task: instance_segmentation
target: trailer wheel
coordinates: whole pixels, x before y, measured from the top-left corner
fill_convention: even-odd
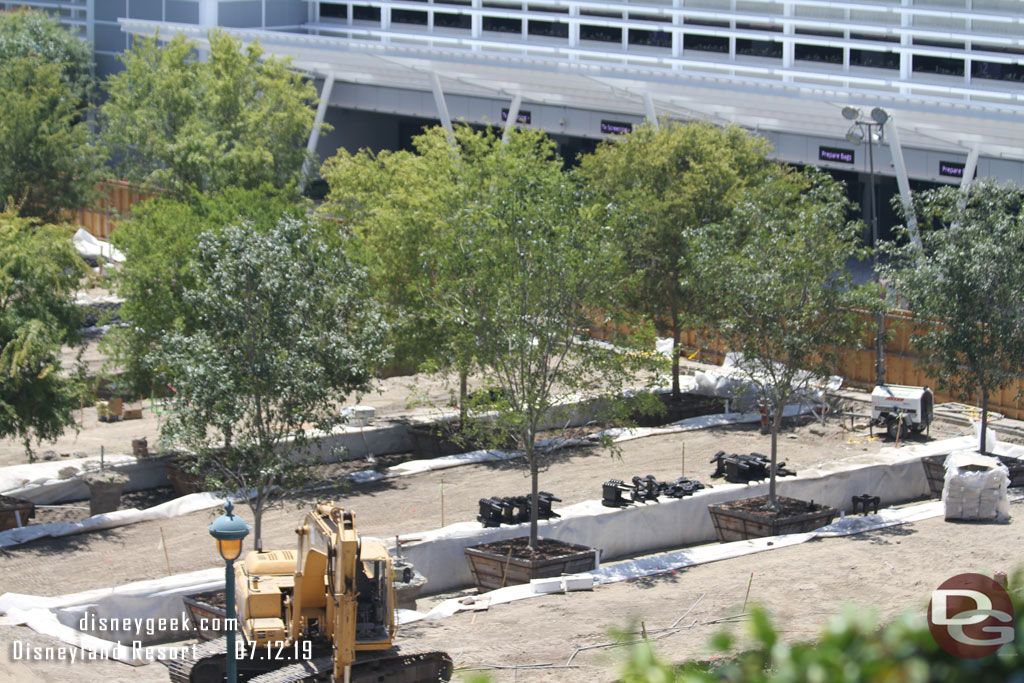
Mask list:
[[[915,434],[920,434],[924,433],[927,427],[924,423],[917,423],[910,426],[911,431]]]
[[[898,436],[902,436],[906,434],[906,428],[900,429],[900,419],[896,417],[889,417],[886,424],[887,434],[889,438],[895,441]]]

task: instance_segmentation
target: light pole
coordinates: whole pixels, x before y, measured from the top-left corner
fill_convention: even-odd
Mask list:
[[[842,111],[844,118],[853,122],[845,137],[851,143],[858,144],[866,140],[868,147],[869,169],[869,193],[872,259],[873,277],[877,278],[877,246],[879,232],[875,188],[875,177],[873,159],[873,143],[884,141],[884,126],[889,120],[888,112],[876,106],[870,113],[870,119],[863,119],[860,109],[847,105]],[[877,326],[875,344],[875,376],[876,386],[885,384],[884,346],[885,328],[884,312],[880,310],[877,316]]]
[[[232,514],[233,504],[227,500],[224,507],[225,514],[217,518],[208,528],[211,535],[216,539],[218,551],[226,564],[225,584],[227,653],[226,662],[226,683],[237,683],[237,667],[235,647],[235,621],[237,617],[234,602],[234,578],[233,563],[240,556],[243,540],[249,531],[249,526],[239,517]]]

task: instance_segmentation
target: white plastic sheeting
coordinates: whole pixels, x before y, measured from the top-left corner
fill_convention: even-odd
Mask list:
[[[72,241],[74,246],[80,255],[89,257],[98,258],[102,257],[108,262],[113,262],[120,263],[124,262],[125,258],[122,252],[115,248],[107,241],[100,240],[84,229],[80,227],[73,236]]]
[[[224,585],[224,568],[216,568],[110,588],[54,597],[46,597],[9,593],[0,596],[0,613],[7,615],[0,623],[11,625],[23,624],[40,633],[46,634],[90,652],[133,665],[150,664],[161,653],[145,645],[155,642],[166,642],[188,637],[187,631],[177,628],[181,623],[183,608],[182,596],[210,590],[222,589]],[[131,620],[128,628],[78,630],[84,619],[86,625],[108,626],[112,620]]]
[[[686,546],[714,540],[716,534],[706,505],[766,494],[768,486],[767,482],[753,485],[721,484],[686,498],[617,509],[604,507],[598,500],[588,501],[557,510],[562,519],[540,521],[540,535],[602,549],[602,560],[646,552],[656,548]],[[865,493],[880,496],[884,506],[929,495],[928,483],[919,458],[926,455],[948,453],[963,446],[963,438],[899,449],[887,449],[879,454],[858,456],[839,463],[829,463],[816,470],[804,470],[796,477],[781,477],[777,482],[779,495],[814,501],[843,510],[851,507],[851,498]],[[473,580],[463,552],[465,547],[524,535],[529,527],[525,524],[484,529],[476,522],[460,522],[437,530],[401,537],[403,552],[428,579],[431,590],[439,592],[472,584]]]
[[[760,383],[770,382],[768,378],[753,371],[743,369],[744,361],[742,353],[727,352],[721,367],[714,370],[703,371],[699,370],[695,372],[695,393],[735,399],[750,405],[756,400],[754,378]],[[795,380],[798,384],[808,382],[807,389],[800,398],[806,401],[820,401],[827,391],[836,391],[841,387],[843,380],[838,376],[832,376],[823,382],[809,381],[810,373],[801,370]]]
[[[51,504],[75,500],[87,500],[89,496],[88,488],[80,475],[101,469],[99,458],[81,459],[65,459],[4,467],[0,468],[0,493],[39,504]],[[161,459],[137,458],[131,455],[109,455],[104,460],[105,466],[123,474],[130,478],[124,490],[128,492],[149,489],[169,484],[164,463]],[[62,469],[67,476],[61,477]]]
[[[43,597],[10,593],[0,596],[0,624],[23,625],[91,652],[134,665],[149,664],[158,652],[143,646],[156,642],[166,642],[185,637],[186,633],[175,629],[183,620],[182,596],[224,588],[224,569],[216,568],[120,586],[55,597]],[[854,534],[942,515],[942,503],[937,501],[898,510],[883,510],[875,515],[844,519],[814,532],[699,547],[638,558],[579,575],[591,577],[592,583],[606,584],[798,544],[814,538]],[[450,599],[439,604],[427,613],[398,609],[400,623],[440,619],[473,607],[459,599]],[[487,593],[490,606],[541,595],[528,584],[503,588]],[[128,623],[129,628],[79,630],[80,626],[103,626],[112,621]],[[162,620],[165,628],[151,629]]]
[[[608,584],[646,576],[659,574],[705,563],[723,560],[800,544],[815,538],[846,536],[935,517],[942,514],[942,502],[935,501],[905,508],[880,510],[878,514],[861,517],[846,517],[830,525],[811,532],[703,546],[643,557],[606,566],[581,576],[591,576],[594,584]],[[426,613],[403,610],[399,615],[402,624],[423,620],[435,620],[450,616],[460,611],[472,609],[473,603],[466,604],[458,597],[440,603]],[[494,605],[542,595],[529,585],[516,585],[488,592],[489,605]]]
[[[92,516],[80,522],[64,522],[24,526],[0,532],[0,549],[47,537],[57,537],[110,528],[146,521],[169,518],[215,507],[224,503],[224,495],[206,492],[191,494],[142,510],[134,509],[119,510]],[[237,502],[241,496],[230,496]]]

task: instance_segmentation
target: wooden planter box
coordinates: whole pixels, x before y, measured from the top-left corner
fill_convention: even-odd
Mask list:
[[[193,493],[205,492],[206,488],[204,475],[190,473],[182,468],[181,463],[173,458],[165,460],[165,466],[168,478],[174,491],[177,496],[182,496]]]
[[[636,412],[630,416],[638,427],[656,427],[670,424],[684,419],[706,415],[723,413],[725,408],[725,399],[688,393],[682,393],[678,402],[673,401],[671,393],[657,393],[657,397],[665,407],[665,411],[656,415],[647,414]]]
[[[944,455],[922,457],[922,463],[924,467],[930,490],[932,495],[941,498],[945,480],[945,461],[948,456]],[[1006,456],[996,456],[1009,469],[1009,487],[1024,487],[1024,461],[1019,459]]]
[[[29,521],[35,514],[35,506],[31,502],[4,496],[0,496],[0,531],[28,525]]]
[[[590,571],[597,567],[599,558],[599,549],[557,541],[553,541],[562,547],[562,554],[538,559],[526,557],[517,557],[514,549],[511,555],[506,551],[500,552],[488,547],[496,544],[485,544],[481,546],[467,547],[464,551],[479,591],[484,592],[512,585],[529,583],[532,579],[553,577]],[[541,539],[550,543],[552,539]]]
[[[838,511],[831,507],[814,504],[815,510],[808,510],[808,503],[780,496],[777,500],[784,505],[784,510],[781,514],[774,514],[766,511],[735,509],[730,507],[731,503],[713,504],[708,506],[719,542],[727,542],[811,531],[829,524],[838,515]],[[785,508],[801,508],[806,512],[788,512]],[[746,501],[767,501],[766,495]]]
[[[224,606],[218,606],[224,603],[224,590],[219,590],[182,597],[188,613],[190,621],[196,634],[200,640],[209,641],[222,637],[225,633],[226,619],[226,612]],[[210,628],[219,625],[220,629]]]
[[[488,447],[488,445],[472,438],[460,440],[455,438],[457,427],[452,423],[442,423],[423,425],[411,425],[406,428],[412,443],[412,459],[430,459],[463,453]],[[514,448],[516,444],[514,439],[510,438],[498,447],[509,448]]]

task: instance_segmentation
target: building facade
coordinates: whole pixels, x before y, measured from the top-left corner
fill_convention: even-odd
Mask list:
[[[882,177],[881,202],[895,191],[934,182],[959,182],[974,175],[1024,185],[1024,4],[1018,0],[646,0],[634,3],[605,0],[365,0],[68,0],[53,2],[0,2],[0,6],[35,6],[55,13],[94,43],[100,75],[118,68],[116,59],[134,35],[184,33],[202,44],[209,29],[219,26],[245,42],[258,40],[270,54],[291,57],[294,65],[316,77],[326,104],[317,114],[335,127],[315,143],[322,158],[340,147],[400,148],[422,124],[459,121],[544,128],[571,154],[648,119],[663,117],[734,123],[769,138],[780,160],[825,167],[863,189],[872,169]]]

